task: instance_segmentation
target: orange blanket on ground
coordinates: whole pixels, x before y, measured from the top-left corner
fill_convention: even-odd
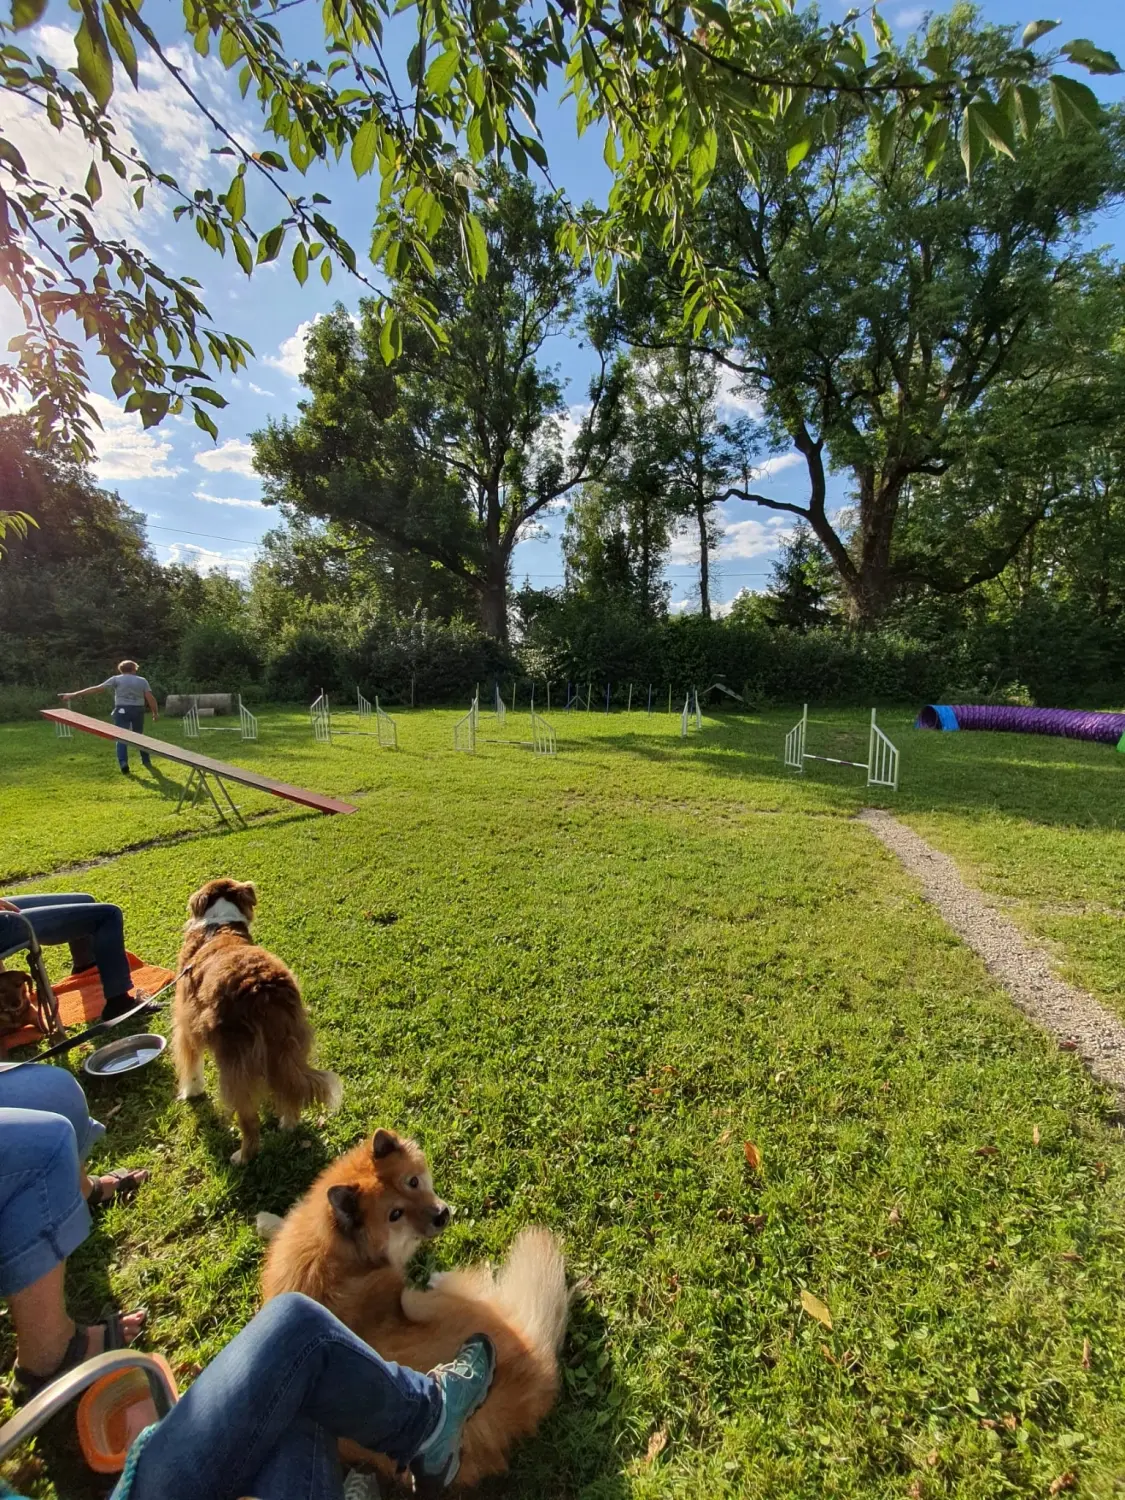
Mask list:
[[[101,1014],[105,1004],[105,998],[96,968],[90,968],[60,981],[53,986],[58,1003],[61,1022],[67,1030],[91,1025]],[[151,995],[175,978],[174,971],[151,964],[131,953],[127,953],[133,989]],[[38,1026],[29,1026],[0,1036],[0,1055],[7,1055],[12,1049],[38,1042],[44,1034]]]

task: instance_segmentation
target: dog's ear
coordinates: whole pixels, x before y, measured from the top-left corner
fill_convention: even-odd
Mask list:
[[[258,897],[255,886],[252,882],[233,883],[232,898],[248,917],[252,917],[258,901]]]
[[[392,1133],[383,1129],[378,1129],[374,1135],[372,1145],[372,1153],[374,1160],[378,1162],[403,1149],[402,1142]]]
[[[188,901],[187,908],[190,916],[201,920],[205,914],[210,898],[211,884],[210,882],[191,895]]]
[[[327,1190],[327,1196],[333,1215],[336,1226],[344,1235],[352,1236],[359,1227],[362,1221],[359,1189],[357,1185],[334,1185]]]

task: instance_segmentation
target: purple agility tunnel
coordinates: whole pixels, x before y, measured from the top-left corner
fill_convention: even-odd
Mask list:
[[[1121,749],[1125,740],[1125,713],[1113,713],[997,705],[964,706],[926,705],[914,723],[916,728],[952,731],[959,730],[980,730],[1049,735],[1116,745]]]

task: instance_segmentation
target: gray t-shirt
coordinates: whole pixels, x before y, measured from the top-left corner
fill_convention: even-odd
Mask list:
[[[136,674],[115,674],[100,685],[104,689],[114,689],[114,707],[127,706],[145,706],[145,693],[151,691],[146,679]]]

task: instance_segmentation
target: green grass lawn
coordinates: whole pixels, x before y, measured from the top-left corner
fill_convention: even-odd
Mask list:
[[[398,754],[359,738],[317,747],[301,714],[265,711],[258,745],[216,735],[202,749],[361,803],[355,817],[323,818],[238,791],[250,828],[217,832],[204,812],[174,815],[180,772],[122,778],[104,741],[57,742],[44,725],[0,726],[0,880],[7,889],[83,888],[124,905],[131,946],[171,964],[189,891],[218,873],[255,879],[262,896],[257,936],[295,967],[318,1030],[321,1056],[347,1083],[343,1112],[290,1138],[268,1131],[261,1157],[241,1173],[227,1164],[235,1136],[211,1111],[174,1104],[170,1065],[89,1089],[92,1109],[110,1124],[102,1161],[150,1166],[155,1178],[131,1205],[110,1209],[72,1263],[71,1302],[90,1317],[107,1297],[151,1308],[149,1341],[186,1372],[213,1355],[255,1309],[261,1248],[252,1229],[257,1210],[283,1211],[328,1158],[380,1123],[416,1134],[458,1216],[431,1256],[441,1266],[501,1253],[520,1225],[543,1221],[563,1234],[573,1277],[586,1282],[567,1343],[565,1393],[554,1416],[489,1494],[544,1497],[1044,1496],[1066,1474],[1084,1496],[1117,1496],[1125,1470],[1125,1272],[1121,1137],[1107,1096],[1021,1017],[852,815],[862,805],[890,806],[1011,907],[1014,919],[1052,939],[1068,972],[1121,1005],[1122,832],[1116,823],[1125,759],[1104,747],[1007,736],[914,734],[904,712],[879,717],[903,753],[901,792],[869,797],[858,773],[823,767],[796,779],[779,763],[794,711],[711,720],[681,743],[678,716],[552,714],[561,750],[555,762],[485,739],[526,735],[526,716],[483,730],[476,758],[452,754],[453,712],[400,713]],[[816,715],[808,748],[831,754],[865,753],[863,713]],[[90,1496],[57,1424],[35,1493]],[[802,1291],[828,1306],[831,1329],[802,1310]]]

